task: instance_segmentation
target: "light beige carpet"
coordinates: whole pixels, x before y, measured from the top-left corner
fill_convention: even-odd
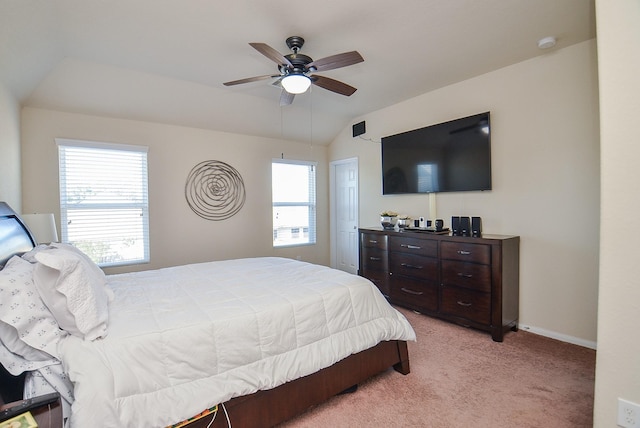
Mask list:
[[[489,334],[455,325],[400,308],[417,332],[418,342],[409,344],[411,372],[407,377],[390,370],[361,385],[355,393],[340,395],[294,419],[280,426],[283,428],[306,427],[512,427],[592,427],[592,421],[595,366],[595,351],[522,331],[506,333],[503,343],[493,342]]]

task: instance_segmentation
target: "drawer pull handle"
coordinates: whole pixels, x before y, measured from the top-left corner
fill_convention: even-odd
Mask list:
[[[472,278],[472,276],[474,275],[470,274],[459,273],[461,272],[457,273],[457,276],[467,278]]]
[[[379,242],[376,240],[369,240],[369,243],[373,244],[377,244]]]
[[[402,287],[401,290],[406,293],[414,295],[420,295],[424,294],[424,292],[416,291],[408,289],[404,287]]]
[[[413,269],[423,269],[423,267],[421,266],[417,266],[409,264],[403,263],[401,263],[401,266],[406,268]]]
[[[379,261],[382,259],[378,257],[374,257],[372,256],[368,258],[372,261]]]
[[[468,307],[472,306],[472,303],[460,301],[457,301],[457,304],[461,306]]]
[[[423,247],[407,244],[401,244],[400,246],[404,248],[411,249],[420,249]]]
[[[457,253],[461,255],[470,255],[471,253],[470,251],[458,250]]]

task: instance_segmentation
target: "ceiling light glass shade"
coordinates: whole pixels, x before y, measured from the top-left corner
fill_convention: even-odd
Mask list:
[[[311,80],[306,76],[302,74],[290,74],[282,79],[281,83],[283,87],[288,93],[295,94],[300,94],[305,92],[309,88],[311,84]]]

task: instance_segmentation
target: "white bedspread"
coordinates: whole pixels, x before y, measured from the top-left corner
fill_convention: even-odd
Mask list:
[[[59,349],[66,369],[75,385],[75,401],[72,407],[72,427],[142,427],[165,426],[185,419],[207,408],[235,397],[274,387],[293,379],[310,374],[385,340],[415,340],[415,334],[405,317],[390,306],[376,288],[367,279],[317,265],[281,258],[255,258],[196,264],[151,271],[108,276],[108,283],[115,293],[115,299],[110,306],[109,332],[106,338],[91,343],[70,335],[62,341]]]

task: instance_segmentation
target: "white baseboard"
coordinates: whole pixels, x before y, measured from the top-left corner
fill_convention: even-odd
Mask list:
[[[519,329],[543,336],[580,346],[592,349],[597,350],[597,342],[589,341],[571,336],[544,329],[538,327],[519,324]]]

